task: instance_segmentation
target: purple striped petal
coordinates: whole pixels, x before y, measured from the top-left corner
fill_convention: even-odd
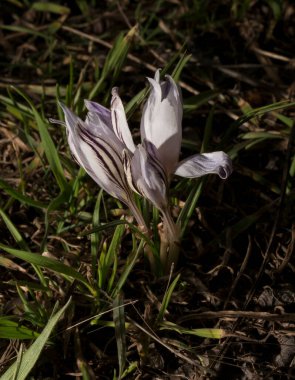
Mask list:
[[[72,111],[65,106],[61,105],[65,115],[65,120],[67,129],[68,141],[72,154],[80,165],[93,179],[100,187],[113,196],[128,204],[131,195],[125,176],[122,159],[121,149],[118,150],[118,143],[115,135],[113,133],[114,140],[108,140],[109,135],[104,136],[100,129],[98,133],[93,133],[89,125],[76,116]]]
[[[138,145],[131,160],[131,168],[132,182],[136,188],[139,193],[154,204],[158,209],[162,211],[167,208],[167,189],[165,181],[165,178],[163,178],[161,173],[157,170],[158,163],[155,162],[152,156],[150,156],[148,152],[143,145]]]

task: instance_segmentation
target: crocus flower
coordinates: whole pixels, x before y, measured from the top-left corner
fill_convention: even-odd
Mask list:
[[[141,228],[147,230],[144,219],[136,205],[133,192],[128,183],[123,164],[125,151],[132,152],[135,148],[127,122],[126,117],[122,103],[120,99],[117,95],[117,89],[114,87],[112,101],[110,110],[97,103],[85,100],[85,104],[88,111],[85,121],[82,120],[77,116],[67,107],[61,103],[60,104],[65,116],[65,122],[54,120],[50,121],[66,125],[68,143],[74,158],[77,162],[92,178],[103,190],[125,203],[133,214]]]
[[[196,154],[179,162],[182,134],[182,114],[183,110],[180,90],[172,78],[167,75],[165,81],[160,82],[160,71],[156,70],[154,79],[148,78],[151,86],[151,91],[143,110],[140,128],[141,132],[141,144],[135,147],[128,125],[123,105],[116,87],[112,91],[112,97],[110,110],[97,103],[85,100],[85,104],[88,112],[84,122],[65,106],[61,104],[64,114],[69,146],[73,155],[77,161],[102,189],[127,204],[134,213],[133,190],[148,199],[165,215],[168,206],[167,191],[173,174],[184,177],[195,178],[211,173],[218,174],[223,180],[231,174],[232,166],[230,158],[223,152]]]
[[[173,174],[184,177],[195,178],[208,174],[218,174],[222,179],[226,179],[232,172],[232,164],[228,155],[223,152],[217,152],[194,155],[179,162],[179,156],[181,147],[182,131],[182,99],[180,91],[178,87],[170,76],[166,76],[167,80],[162,82],[160,80],[159,69],[155,75],[154,79],[148,78],[152,88],[150,95],[145,105],[141,121],[141,133],[142,139],[145,139],[152,143],[157,150],[162,165],[166,171],[167,179],[170,180]]]
[[[168,273],[173,263],[176,264],[179,252],[180,229],[174,222],[169,210],[168,195],[169,185],[174,174],[183,177],[194,178],[213,173],[218,175],[224,180],[232,173],[232,164],[230,158],[223,152],[196,154],[179,162],[182,134],[182,114],[183,110],[180,90],[172,78],[167,75],[164,81],[160,81],[160,71],[156,70],[154,79],[148,78],[151,86],[151,91],[143,110],[140,128],[141,134],[141,143],[135,147],[128,125],[123,105],[118,93],[117,88],[113,88],[110,110],[97,103],[85,99],[85,103],[88,113],[84,122],[64,105],[61,105],[65,118],[65,122],[53,121],[66,125],[69,146],[74,157],[78,163],[95,181],[104,190],[127,205],[145,234],[149,232],[141,213],[137,207],[134,196],[134,191],[147,199],[160,210],[164,223],[158,227],[161,241],[160,254],[160,259],[164,273]],[[152,251],[147,247],[146,252],[153,271],[156,272],[156,263]]]
[[[159,70],[155,73],[154,79],[148,78],[151,86],[151,92],[144,107],[141,122],[141,137],[142,143],[137,147],[131,160],[131,164],[132,182],[141,194],[150,200],[157,208],[166,214],[167,204],[167,189],[174,174],[184,177],[191,178],[196,178],[208,174],[218,174],[222,179],[226,179],[232,172],[232,164],[228,155],[221,151],[212,153],[196,154],[179,162],[182,134],[182,99],[180,90],[172,78],[167,75],[165,81],[160,82],[160,73]],[[130,185],[130,174],[128,177]]]

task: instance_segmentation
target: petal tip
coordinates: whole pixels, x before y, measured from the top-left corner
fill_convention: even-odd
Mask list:
[[[91,106],[91,104],[92,102],[86,99],[84,99],[84,103],[85,107],[89,110],[89,109]]]
[[[156,84],[160,84],[160,73],[161,69],[158,69],[155,71],[154,78],[146,77],[149,82],[149,83],[153,85],[154,88]]]
[[[226,179],[232,174],[233,170],[232,160],[230,158],[226,153],[222,152],[219,153],[222,155],[222,161],[223,161],[218,170],[218,174],[221,179]]]
[[[157,69],[154,76],[154,80],[158,83],[160,83],[160,73],[161,69]]]
[[[115,97],[119,95],[119,91],[118,87],[113,87],[111,91],[112,96]]]
[[[220,178],[225,180],[226,179],[230,176],[231,172],[230,168],[228,167],[230,166],[220,166],[218,172],[218,174]]]
[[[64,103],[59,100],[57,102],[60,108],[65,112],[65,110],[68,110],[68,108]]]

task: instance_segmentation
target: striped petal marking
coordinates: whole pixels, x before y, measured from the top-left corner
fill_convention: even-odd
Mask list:
[[[122,148],[122,144],[118,140],[112,131],[108,130],[108,133],[104,136],[103,128],[99,130],[94,129],[95,135],[91,130],[91,124],[85,123],[73,113],[66,106],[62,105],[65,116],[68,138],[68,142],[73,155],[77,161],[94,180],[97,184],[110,194],[126,203],[130,197],[130,190],[126,180],[123,165],[121,151],[118,147]],[[113,134],[113,139],[109,138]]]
[[[139,144],[137,147],[131,160],[131,181],[133,185],[141,195],[153,203],[158,209],[162,211],[167,208],[168,201],[167,194],[167,186],[166,173],[154,156],[151,156],[145,144]]]

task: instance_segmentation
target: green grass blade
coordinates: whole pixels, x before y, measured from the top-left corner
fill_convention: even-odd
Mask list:
[[[284,133],[275,131],[269,131],[267,132],[249,132],[242,135],[242,139],[261,139],[261,141],[264,141],[268,139],[281,139],[286,138],[286,135]]]
[[[49,164],[52,171],[61,190],[64,191],[68,186],[64,173],[58,153],[51,137],[47,128],[48,124],[44,121],[39,113],[29,98],[19,89],[14,87],[15,91],[23,97],[27,101],[31,108],[39,131],[43,147]]]
[[[84,236],[95,233],[96,232],[101,232],[111,228],[113,228],[119,225],[125,224],[129,225],[129,223],[127,221],[123,220],[114,220],[114,221],[106,223],[102,223],[98,226],[94,227],[89,231],[84,232],[80,234],[80,236]]]
[[[159,312],[157,319],[157,323],[162,322],[163,319],[166,311],[168,307],[172,294],[179,280],[180,276],[180,274],[178,274],[174,280],[170,285],[163,298]]]
[[[125,111],[128,118],[130,118],[134,112],[141,104],[145,99],[149,91],[148,87],[146,87],[133,97],[128,103],[125,108]]]
[[[214,328],[197,328],[199,329],[185,330],[185,333],[189,333],[197,336],[212,339],[221,339],[225,337],[226,333],[224,329]]]
[[[111,297],[116,297],[123,287],[128,277],[136,262],[138,258],[140,253],[142,252],[144,245],[144,240],[142,239],[139,244],[137,250],[133,251],[135,252],[129,256],[127,260],[125,266],[119,279],[118,279],[117,283],[112,292]]]
[[[94,232],[96,233],[91,234],[90,238],[91,240],[91,250],[92,264],[92,268],[93,276],[95,272],[96,274],[97,261],[98,249],[100,238],[100,233],[98,232]],[[99,226],[100,222],[100,212],[101,204],[102,200],[103,190],[100,190],[100,191],[97,198],[93,213],[92,220],[92,224],[94,228]]]
[[[68,276],[80,282],[84,285],[90,290],[93,295],[95,292],[86,279],[78,272],[71,267],[64,264],[56,260],[46,257],[42,256],[39,254],[11,248],[0,243],[0,249],[1,249],[10,254],[32,264],[40,266],[46,268],[63,275]]]
[[[52,211],[60,209],[60,206],[64,203],[68,201],[70,196],[70,187],[66,187],[68,188],[64,191],[61,191],[58,196],[51,201],[48,206],[45,213],[45,229],[41,245],[41,250],[43,251],[44,250],[46,245],[49,228],[49,222],[50,224],[49,216]]]
[[[126,343],[125,320],[123,300],[123,296],[120,292],[115,298],[113,304],[114,309],[113,310],[113,318],[115,329],[115,333],[117,346],[117,350],[119,366],[119,379],[121,379],[125,367],[126,359]]]
[[[173,73],[172,74],[173,78],[178,78],[174,80],[177,80],[180,75],[182,70],[185,67],[181,64],[186,60],[187,56],[189,60],[190,56],[191,55],[186,55],[184,52],[185,48],[182,48],[173,55],[165,66],[161,71],[161,77],[164,77],[167,73],[171,72],[173,67],[174,67]]]
[[[228,141],[230,138],[232,134],[237,128],[253,118],[261,116],[268,112],[271,112],[279,110],[288,108],[293,107],[295,106],[295,102],[290,102],[289,100],[286,100],[279,102],[269,105],[257,108],[252,110],[248,113],[242,116],[232,123],[225,134],[224,139],[224,141]]]
[[[288,117],[285,115],[281,113],[275,112],[272,113],[284,124],[290,129],[293,127],[294,121],[292,118]]]
[[[178,81],[182,71],[187,63],[190,59],[191,58],[191,54],[187,54],[183,53],[180,58],[176,66],[173,71],[172,76],[176,82],[177,81]]]
[[[24,345],[25,344],[21,343],[20,348],[17,354],[17,358],[15,364],[15,369],[14,373],[13,380],[17,380],[17,376],[21,362],[23,355],[24,349]]]
[[[36,363],[48,339],[59,320],[70,304],[71,300],[70,298],[69,301],[55,314],[51,317],[43,331],[29,349],[23,354],[20,362],[18,366],[16,362],[10,366],[8,370],[4,374],[1,378],[1,380],[12,380],[14,377],[18,380],[25,380]]]
[[[203,187],[205,183],[206,179],[204,176],[203,178],[199,179],[197,183],[193,185],[192,189],[178,218],[177,223],[181,226],[181,230],[180,237],[184,234],[188,223],[195,209],[198,200],[201,194]],[[214,113],[214,108],[212,108],[207,118],[206,123],[203,140],[201,148],[201,154],[207,151],[212,132],[213,119]]]
[[[135,361],[130,363],[128,363],[128,367],[126,368],[121,377],[121,379],[125,378],[126,377],[138,368],[138,363],[139,362]]]
[[[128,225],[129,228],[139,237],[145,241],[150,247],[155,255],[157,256],[157,251],[156,251],[152,240],[140,231],[134,224],[130,223],[125,220],[114,220],[114,221],[103,224],[94,228],[89,231],[81,233],[80,236],[86,236],[93,233],[103,231],[107,229],[115,227],[119,225]]]
[[[114,84],[117,78],[121,71],[123,65],[127,57],[131,44],[131,42],[135,33],[135,27],[128,32],[126,36],[120,34],[117,38],[113,46],[109,52],[102,70],[101,76],[99,80],[90,93],[87,99],[93,99],[104,87],[104,82],[107,77],[111,76],[112,80],[112,84]],[[108,95],[106,95],[105,102]]]
[[[109,293],[113,287],[115,279],[117,274],[118,262],[118,256],[116,255],[114,255],[114,259],[112,267],[112,270],[109,276],[109,278],[107,288],[107,292],[109,295]]]
[[[36,37],[40,37],[46,40],[47,40],[48,36],[44,33],[39,32],[34,29],[31,29],[23,26],[17,25],[7,25],[1,24],[0,27],[0,29],[8,30],[9,31],[22,33],[27,34],[31,34]]]
[[[15,226],[9,218],[1,208],[0,209],[0,215],[14,239],[21,249],[26,250],[28,250],[28,247],[22,236]]]
[[[63,6],[50,2],[34,2],[32,5],[32,9],[43,12],[49,12],[62,15],[66,15],[66,14],[70,13],[70,8]]]
[[[204,104],[205,104],[210,100],[214,99],[219,93],[219,91],[213,90],[208,90],[210,91],[205,91],[199,94],[185,99],[183,103],[183,107],[185,114],[189,114],[187,113],[195,110]]]
[[[13,198],[16,199],[22,203],[26,204],[30,206],[42,209],[46,209],[48,206],[47,204],[31,199],[31,198],[24,195],[18,191],[14,189],[2,179],[0,177],[0,188],[1,188],[9,195]]]
[[[295,175],[295,155],[294,155],[291,161],[291,164],[289,170],[289,175],[293,178]]]
[[[119,247],[121,243],[122,237],[125,230],[125,226],[123,225],[118,225],[115,230],[113,237],[107,252],[104,256],[103,254],[103,260],[100,260],[99,266],[100,266],[99,274],[100,278],[99,279],[99,283],[101,288],[104,288],[106,280],[110,274],[110,269],[114,262],[115,262]],[[108,288],[112,288],[112,284],[108,283]],[[112,276],[111,275],[110,280],[114,277]]]
[[[196,184],[194,184],[186,201],[185,204],[180,213],[177,220],[177,225],[180,225],[181,229],[180,236],[182,237],[184,234],[188,223],[195,209],[196,205],[197,202],[201,194],[203,187],[205,183],[205,178],[201,178]]]
[[[171,330],[176,332],[180,334],[186,334],[193,335],[205,338],[216,339],[221,339],[225,337],[227,332],[223,329],[215,328],[205,328],[191,329],[183,328],[183,327],[176,324],[168,321],[164,321],[161,325],[160,329],[163,330]]]
[[[32,330],[25,326],[20,325],[20,323],[15,321],[15,316],[13,317],[6,316],[4,317],[0,317],[0,339],[33,339],[38,337],[39,335],[38,333]]]

